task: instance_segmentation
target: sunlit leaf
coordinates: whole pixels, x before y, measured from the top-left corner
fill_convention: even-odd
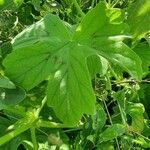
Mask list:
[[[144,111],[144,106],[140,103],[134,103],[136,104],[132,103],[128,103],[126,110],[126,113],[130,115],[132,119],[131,127],[131,131],[132,130],[135,132],[142,132],[142,131],[144,127],[144,118],[143,114],[145,110]]]
[[[131,30],[131,32],[133,36],[135,39],[139,39],[145,36],[148,31],[150,31],[150,1],[148,0],[136,0],[135,3],[134,3],[130,6],[129,7],[127,13],[128,11],[127,22],[129,23]]]

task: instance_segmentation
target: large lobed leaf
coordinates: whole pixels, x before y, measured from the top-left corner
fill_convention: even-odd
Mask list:
[[[62,22],[58,18],[53,15],[48,15],[44,20],[37,23],[28,28],[15,38],[13,45],[14,51],[5,59],[4,64],[6,67],[6,72],[8,76],[19,85],[23,87],[27,90],[31,89],[50,76],[50,78],[47,93],[48,101],[48,105],[54,108],[56,114],[64,123],[71,124],[76,124],[79,120],[83,113],[92,114],[94,111],[95,98],[93,93],[89,74],[86,62],[86,57],[91,54],[91,49],[85,46],[81,46],[74,42],[69,42],[69,38],[70,34],[69,31]],[[49,24],[49,27],[46,26]]]
[[[115,14],[113,10],[108,10],[103,3],[99,3],[94,9],[87,13],[85,17],[74,33],[72,33],[72,29],[57,17],[54,15],[49,14],[40,21],[29,27],[17,36],[13,41],[13,52],[7,56],[3,63],[6,68],[6,73],[10,78],[14,82],[28,90],[32,89],[42,81],[49,78],[49,82],[47,91],[48,105],[53,108],[56,114],[64,123],[72,125],[72,124],[76,124],[84,113],[89,114],[93,114],[95,107],[95,99],[91,84],[89,71],[91,71],[91,66],[93,67],[95,57],[97,62],[100,61],[100,68],[93,69],[92,74],[99,72],[104,75],[106,73],[108,66],[108,61],[119,65],[131,74],[135,78],[141,79],[141,63],[139,57],[128,47],[121,41],[127,36],[123,34],[128,30],[127,25],[120,21],[121,15],[120,17],[121,12],[118,9]],[[90,65],[87,66],[87,61],[90,61]]]

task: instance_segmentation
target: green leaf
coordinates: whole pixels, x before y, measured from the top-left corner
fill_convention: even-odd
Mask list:
[[[44,17],[44,18],[32,25],[27,28],[17,35],[12,41],[14,50],[24,47],[28,46],[30,44],[37,43],[41,41],[45,42],[45,39],[48,43],[48,40],[56,39],[57,40],[56,43],[60,41],[60,40],[64,42],[68,42],[71,38],[71,30],[68,30],[72,27],[67,25],[66,26],[65,22],[61,21],[57,16],[50,14],[49,14]]]
[[[149,84],[145,84],[147,83],[140,85],[140,89],[138,93],[139,94],[140,102],[144,105],[145,109],[146,112],[149,117],[150,117],[150,108],[149,110],[150,103],[149,98],[150,100],[150,94],[149,90],[150,92],[150,88]]]
[[[3,5],[4,4],[4,0],[0,0],[0,5]]]
[[[104,142],[102,143],[97,145],[97,150],[107,150],[105,149],[110,150],[115,150],[113,144],[109,142]]]
[[[133,51],[126,45],[122,42],[109,42],[104,45],[100,45],[100,39],[98,39],[95,41],[96,49],[99,49],[99,53],[104,57],[111,62],[115,64],[117,64],[121,67],[126,71],[130,73],[131,76],[135,78],[140,80],[142,76],[142,66],[141,68],[142,63],[138,55]],[[98,44],[99,46],[101,48],[98,48]]]
[[[142,44],[138,44],[133,50],[134,50],[136,54],[138,54],[142,61],[142,63],[143,73],[146,74],[149,72],[150,60],[150,46],[146,43],[140,43]]]
[[[107,21],[106,14],[105,15],[106,11],[105,13],[106,5],[105,7],[104,3],[99,3],[95,8],[88,12],[84,19],[83,19],[78,27],[77,26],[76,32],[74,36],[74,39],[85,39],[89,38],[95,34],[96,32],[100,32],[101,31],[101,27],[103,27]]]
[[[133,36],[135,39],[139,39],[145,36],[145,35],[149,30],[150,32],[150,1],[148,0],[137,0],[136,2],[131,5],[128,9],[128,14],[127,21],[130,26],[131,30],[131,32]]]
[[[90,11],[89,11],[76,30],[76,32],[74,35],[74,39],[76,39],[79,43],[88,45],[94,49],[98,51],[99,54],[111,62],[117,64],[122,67],[125,71],[129,72],[133,77],[137,79],[141,79],[142,75],[142,71],[141,62],[140,58],[126,45],[122,42],[124,38],[129,38],[128,34],[128,28],[127,24],[123,23],[120,18],[121,14],[121,11],[114,9],[106,9],[105,5],[103,3],[99,3],[95,8]]]
[[[123,18],[120,17],[122,14],[121,10],[117,9],[110,9],[106,8],[105,4],[101,2],[95,7],[95,8],[88,12],[79,25],[76,30],[76,32],[74,35],[74,39],[80,40],[90,39],[88,42],[92,43],[89,41],[92,40],[98,37],[105,38],[106,41],[108,37],[123,35],[121,36],[128,36],[123,34],[126,33],[129,31],[128,25],[124,23],[123,22]]]
[[[77,123],[84,113],[87,114],[93,114],[95,107],[95,99],[90,79],[89,69],[92,75],[98,72],[102,74],[106,73],[108,66],[107,60],[119,65],[126,70],[135,78],[141,79],[141,63],[139,57],[127,46],[121,41],[128,36],[125,33],[128,29],[127,25],[122,22],[120,18],[121,14],[119,10],[113,15],[106,7],[103,3],[99,3],[94,9],[89,12],[78,27],[75,33],[73,33],[74,29],[54,15],[49,14],[40,21],[27,28],[15,37],[12,42],[13,44],[13,52],[7,56],[3,63],[6,69],[6,73],[14,83],[28,90],[32,89],[44,80],[49,79],[47,92],[48,102],[48,106],[52,107],[60,120],[66,124],[72,125]],[[94,60],[94,63],[100,61],[100,69],[96,67],[93,72],[87,64],[91,55],[101,59]]]
[[[131,131],[132,130],[135,132],[142,132],[144,127],[144,118],[143,114],[145,110],[144,111],[144,106],[140,103],[135,103],[135,104],[130,102],[126,107],[127,107],[126,109],[126,113],[130,115],[132,119],[131,127]]]
[[[94,130],[96,130],[96,134],[97,133],[102,130],[102,129],[104,126],[106,122],[106,118],[107,120],[106,114],[102,106],[97,104],[96,107],[96,113],[97,114],[93,115],[92,119],[93,117],[93,125],[92,125]]]
[[[0,109],[1,109],[6,106],[6,107],[8,106],[15,105],[21,102],[25,98],[26,94],[24,90],[20,88],[15,88],[17,89],[1,89],[0,92]]]
[[[53,108],[57,116],[62,121],[67,124],[73,125],[77,123],[81,117],[83,113],[89,114],[93,114],[95,107],[95,98],[91,84],[90,78],[86,61],[87,57],[94,54],[93,50],[89,47],[80,45],[76,42],[70,41],[71,34],[70,29],[66,28],[65,24],[57,17],[53,15],[47,15],[44,19],[38,22],[25,30],[21,33],[14,39],[13,46],[13,52],[7,56],[3,63],[6,68],[6,73],[13,81],[27,90],[29,90],[36,86],[44,80],[49,78],[48,91],[47,89],[48,105]]]
[[[100,141],[103,142],[115,139],[116,138],[119,136],[123,135],[125,133],[125,129],[124,125],[120,124],[115,124],[109,127],[103,132],[100,134]]]
[[[13,82],[10,81],[7,77],[3,76],[0,75],[0,88],[6,88],[11,89],[15,89],[16,87]]]
[[[92,89],[90,78],[88,71],[88,69],[86,63],[86,59],[87,47],[81,46],[77,46],[73,44],[72,45],[68,45],[63,49],[62,50],[62,55],[64,55],[65,60],[63,61],[63,65],[50,77],[50,81],[48,87],[47,96],[48,94],[48,105],[53,107],[54,108],[56,115],[65,123],[73,124],[78,121],[80,117],[83,113],[90,114],[94,113],[95,98]]]
[[[88,56],[87,62],[89,71],[91,75],[91,78],[94,78],[97,73],[102,74],[100,75],[105,75],[107,73],[108,67],[108,61],[103,57],[99,55],[98,56],[94,55],[89,57]]]
[[[38,40],[38,42],[33,42],[33,44],[29,44],[25,42],[27,44],[22,46],[22,44],[18,45],[19,46],[14,47],[14,50],[5,60],[3,64],[6,66],[6,74],[11,77],[12,80],[23,87],[27,90],[31,89],[47,78],[49,76],[50,72],[55,70],[54,68],[57,66],[56,68],[60,66],[62,62],[61,61],[56,55],[55,53],[56,53],[63,48],[65,44],[60,42],[60,40],[54,38],[50,40],[44,39]],[[55,66],[54,67],[54,62],[55,64]],[[16,65],[13,64],[18,64]]]
[[[23,0],[13,0],[15,5],[18,6],[20,6],[23,2]]]

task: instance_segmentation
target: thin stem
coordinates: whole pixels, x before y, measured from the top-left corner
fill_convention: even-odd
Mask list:
[[[50,121],[46,121],[41,119],[36,123],[37,127],[53,128],[74,128],[77,126],[69,126],[64,124],[52,122]]]
[[[48,137],[49,135],[45,132],[39,128],[37,128],[38,131],[42,133]]]
[[[76,9],[81,16],[82,17],[86,16],[85,15],[81,9],[77,1],[78,0],[72,0],[73,3],[76,8]]]
[[[125,80],[121,81],[117,81],[119,82],[115,81],[111,81],[116,84],[130,83],[150,83],[150,81],[148,80],[143,80],[139,81],[135,80]]]
[[[113,76],[118,80],[119,80],[118,76],[117,75],[114,71],[110,65],[109,64],[109,68]]]
[[[39,115],[42,109],[47,101],[47,97],[44,97],[43,101],[42,99],[42,104],[41,105],[36,111],[36,116],[39,117]]]
[[[94,7],[95,1],[96,0],[92,0],[91,7],[92,9]]]
[[[103,100],[104,106],[106,110],[108,117],[110,121],[111,125],[113,125],[113,123],[108,109],[106,104],[105,100]],[[117,138],[115,138],[115,139],[117,146],[118,150],[120,150],[120,148],[119,143]]]
[[[120,102],[116,102],[118,103],[118,105],[120,112],[123,124],[126,126],[126,118],[124,114],[124,112],[121,107],[119,103]]]
[[[30,128],[31,134],[31,138],[33,143],[34,149],[34,150],[38,150],[38,144],[36,139],[35,128],[33,127]]]
[[[115,0],[117,1],[113,3],[115,4],[112,3],[112,7],[115,7],[118,3],[120,0]]]
[[[83,127],[79,128],[72,129],[64,130],[64,133],[66,133],[74,131],[79,131],[83,129]]]
[[[138,135],[139,136],[140,136],[146,140],[150,142],[150,139],[137,132],[131,131],[134,133]]]
[[[104,106],[106,110],[109,120],[111,124],[112,126],[113,124],[113,123],[108,109],[106,104],[105,100],[103,100]]]

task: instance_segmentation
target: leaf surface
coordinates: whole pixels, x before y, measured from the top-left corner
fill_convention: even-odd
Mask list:
[[[123,68],[128,72],[135,78],[137,79],[141,79],[142,70],[140,58],[125,44],[122,41],[126,38],[130,38],[128,35],[129,28],[128,27],[120,18],[121,18],[121,11],[114,9],[107,9],[103,3],[99,3],[96,7],[87,13],[87,14],[81,23],[78,27],[75,34],[74,33],[74,38],[75,40],[76,38],[79,43],[88,45],[94,49],[98,51],[98,53],[111,62],[117,64]]]
[[[48,91],[47,89],[48,105],[53,108],[57,116],[62,121],[67,124],[71,125],[76,124],[84,113],[89,114],[93,114],[95,107],[95,98],[91,84],[89,73],[87,65],[87,57],[94,54],[93,50],[86,46],[80,45],[75,42],[70,40],[70,35],[71,35],[69,27],[66,27],[62,21],[58,17],[51,15],[47,15],[43,20],[28,28],[20,34],[14,39],[13,48],[13,52],[9,55],[8,55],[3,64],[6,68],[6,73],[10,76],[13,81],[27,90],[31,89],[38,85],[42,81],[49,78]]]
[[[135,39],[139,39],[145,36],[145,35],[149,30],[150,32],[150,1],[148,0],[138,0],[129,7],[127,13],[128,11],[128,16],[127,21],[130,26],[131,30],[131,32],[133,36]]]
[[[100,141],[104,141],[102,142],[112,140],[118,137],[119,136],[123,135],[125,133],[125,129],[124,125],[120,124],[113,124],[112,126],[108,127],[105,131],[100,134]]]
[[[72,45],[67,45],[62,51],[64,58],[62,66],[50,77],[50,80],[47,93],[49,101],[48,100],[48,105],[53,107],[54,108],[56,115],[60,118],[65,122],[71,124],[73,124],[79,120],[80,116],[84,113],[89,114],[94,113],[95,97],[92,88],[89,74],[86,62],[87,48],[88,47]]]

